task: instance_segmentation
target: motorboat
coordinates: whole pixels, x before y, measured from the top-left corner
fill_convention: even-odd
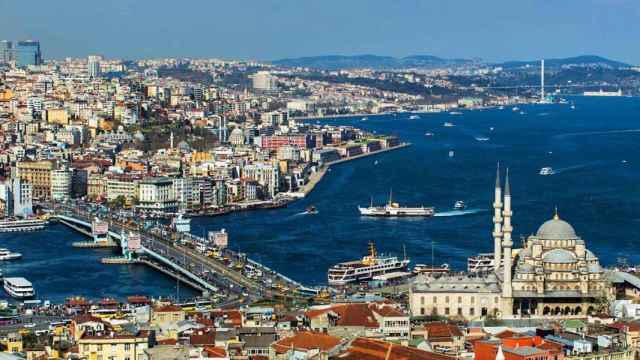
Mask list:
[[[555,174],[555,171],[550,167],[544,167],[540,169],[539,174],[540,175],[546,176]]]
[[[462,210],[466,208],[466,204],[461,200],[457,200],[454,205],[454,209],[458,210]]]

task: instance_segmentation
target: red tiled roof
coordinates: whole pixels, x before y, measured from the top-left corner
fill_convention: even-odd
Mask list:
[[[177,312],[182,311],[182,308],[178,306],[174,305],[165,305],[154,309],[154,312]]]
[[[94,322],[101,323],[103,322],[101,318],[96,317],[90,314],[84,314],[76,316],[71,320],[77,324],[81,324],[89,322]]]
[[[336,314],[339,318],[336,323],[337,326],[361,326],[371,328],[377,328],[379,325],[375,319],[373,313],[367,304],[361,303],[363,304],[338,304],[322,309],[309,310],[305,314],[308,318],[312,319],[318,316],[331,312]]]
[[[453,324],[443,323],[437,322],[439,323],[429,323],[425,324],[425,329],[428,333],[428,339],[443,338],[461,337],[463,335],[459,328]]]
[[[191,345],[199,346],[206,345],[215,345],[215,332],[212,331],[204,334],[192,334],[190,337],[190,341]]]
[[[379,340],[363,338],[356,338],[346,352],[340,355],[337,359],[344,360],[452,360],[456,358],[445,355],[430,352],[391,343]]]
[[[204,352],[206,352],[209,358],[210,357],[226,357],[227,353],[225,349],[221,347],[211,347],[208,346],[204,347]]]
[[[327,351],[334,348],[341,343],[341,339],[337,337],[315,332],[303,331],[305,332],[299,332],[290,337],[284,338],[271,345],[277,353],[285,353],[292,348],[299,350],[319,349],[321,351]]]

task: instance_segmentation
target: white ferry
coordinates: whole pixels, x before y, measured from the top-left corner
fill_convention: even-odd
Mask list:
[[[18,299],[23,299],[33,297],[35,293],[31,282],[26,279],[22,277],[10,277],[4,279],[4,288],[7,293],[12,297]]]
[[[172,227],[176,232],[183,233],[190,233],[190,225],[191,219],[189,218],[184,218],[183,213],[179,213],[178,216],[173,218],[172,223]]]
[[[540,169],[539,174],[540,175],[546,176],[555,174],[555,171],[550,167],[544,167]]]
[[[22,257],[22,253],[18,253],[10,252],[8,249],[4,248],[0,248],[0,261],[9,260],[13,260],[18,259]]]
[[[6,220],[0,221],[0,232],[19,232],[34,231],[43,229],[48,223],[46,220],[32,219],[26,219],[22,220]]]
[[[374,243],[370,241],[369,246],[369,254],[358,261],[353,261],[340,263],[333,266],[328,270],[328,284],[334,286],[343,286],[350,283],[369,280],[376,276],[392,272],[401,271],[405,271],[409,264],[410,260],[406,259],[401,260],[394,256],[385,257],[379,256],[376,251]]]
[[[429,217],[435,215],[435,209],[432,207],[402,207],[397,203],[392,201],[392,194],[390,193],[388,205],[382,206],[373,206],[372,202],[369,207],[362,207],[358,206],[358,209],[361,215],[367,216],[390,217],[401,217],[418,216]]]
[[[484,273],[492,271],[495,269],[494,258],[494,253],[480,253],[480,254],[468,258],[467,264],[467,268],[468,272],[473,273]]]

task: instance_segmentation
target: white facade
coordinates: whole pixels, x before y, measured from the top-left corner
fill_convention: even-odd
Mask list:
[[[261,163],[247,165],[242,169],[244,177],[250,180],[254,180],[263,186],[267,188],[267,190],[273,198],[279,189],[279,170],[277,166],[269,164]]]
[[[90,77],[95,78],[99,77],[101,73],[100,62],[102,61],[102,57],[93,55],[92,56],[88,56],[87,69],[89,78]]]
[[[51,173],[51,196],[54,201],[59,201],[67,199],[71,197],[72,193],[72,186],[73,174],[72,170],[68,169],[63,169],[53,170]]]
[[[268,91],[277,90],[277,78],[266,71],[260,71],[254,74],[252,78],[253,82],[253,87],[255,90]]]
[[[142,209],[164,211],[172,211],[177,209],[176,195],[174,191],[174,184],[172,180],[168,178],[150,178],[139,182],[138,200],[139,202],[137,207]]]

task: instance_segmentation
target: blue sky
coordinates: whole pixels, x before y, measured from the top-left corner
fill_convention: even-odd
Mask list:
[[[595,54],[640,65],[640,0],[296,0],[187,0],[179,1],[153,0],[30,0],[0,0],[0,39],[40,38],[45,57],[85,56],[91,53],[99,53],[111,58],[137,58],[165,56],[240,58],[266,60],[289,57],[335,54],[374,54],[398,56],[425,54],[447,57],[479,57],[490,60],[531,59]]]

